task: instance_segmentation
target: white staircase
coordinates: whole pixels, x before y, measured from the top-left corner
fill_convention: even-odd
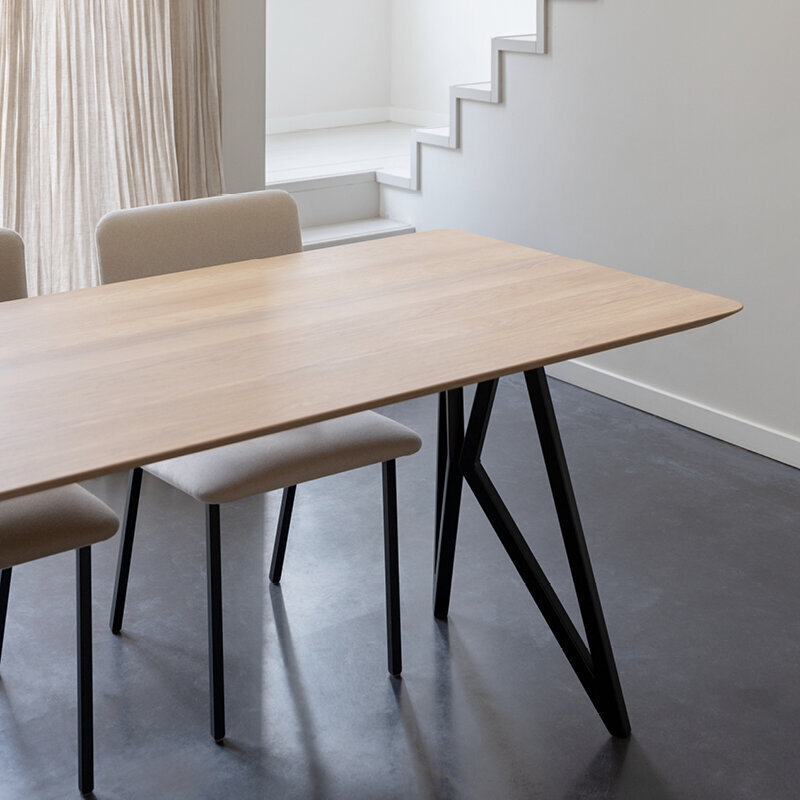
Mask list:
[[[304,248],[306,250],[414,232],[414,227],[406,223],[381,216],[380,188],[374,171],[360,172],[267,184],[267,188],[284,190],[291,193],[298,205]]]
[[[298,204],[303,235],[304,250],[414,232],[414,226],[408,222],[385,217],[382,213],[386,207],[394,208],[397,216],[413,219],[415,213],[396,201],[389,202],[382,190],[399,189],[417,193],[421,186],[421,146],[430,146],[458,150],[461,142],[462,104],[468,102],[499,104],[503,102],[503,53],[546,54],[546,14],[547,0],[536,0],[537,34],[494,37],[491,42],[491,80],[487,82],[456,85],[450,88],[449,126],[438,128],[419,128],[412,130],[409,170],[405,172],[387,170],[368,171],[268,184],[268,188],[277,188],[291,192]]]
[[[390,171],[380,171],[376,173],[377,181],[381,184],[411,191],[419,191],[421,183],[420,149],[422,145],[439,147],[456,150],[460,148],[462,119],[461,106],[464,101],[497,104],[503,102],[502,54],[506,52],[534,54],[544,54],[546,50],[546,0],[537,0],[537,34],[496,37],[492,39],[492,71],[491,82],[455,85],[450,88],[450,126],[441,128],[420,128],[412,131],[411,146],[410,174],[402,174]]]

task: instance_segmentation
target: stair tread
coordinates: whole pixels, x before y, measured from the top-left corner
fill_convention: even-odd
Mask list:
[[[370,238],[390,233],[411,232],[415,229],[412,225],[388,218],[376,217],[304,228],[302,234],[304,246],[326,241],[348,240],[363,237]]]
[[[440,126],[442,127],[424,128],[419,128],[415,129],[415,132],[440,136],[449,136],[450,128],[449,126]]]

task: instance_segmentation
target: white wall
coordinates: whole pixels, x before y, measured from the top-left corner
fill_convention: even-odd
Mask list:
[[[223,156],[226,190],[233,193],[264,188],[265,162],[264,133],[265,127],[265,8],[263,3],[252,0],[225,0],[220,3],[220,46],[222,77],[222,120]]]
[[[267,113],[271,132],[327,125],[354,124],[388,118],[389,92],[389,29],[391,0],[267,0]]]
[[[450,84],[483,81],[490,78],[490,38],[495,35],[531,33],[535,31],[535,0],[315,0],[267,0],[267,106],[268,132],[277,133],[292,130],[394,119],[415,124],[446,124]]]
[[[536,0],[393,0],[391,34],[391,101],[396,117],[407,116],[412,124],[416,118],[448,114],[449,88],[452,84],[488,81],[490,77],[490,41],[493,36],[535,33]]]
[[[736,298],[746,305],[743,313],[711,326],[587,359],[599,372],[579,367],[572,369],[572,379],[637,405],[800,466],[800,376],[796,355],[800,334],[800,225],[800,169],[798,81],[800,58],[795,32],[800,24],[800,6],[793,0],[774,0],[767,11],[748,0],[676,0],[552,1],[550,5],[550,56],[509,56],[506,61],[506,103],[501,107],[464,103],[463,151],[423,148],[423,195],[386,194],[385,207],[413,204],[418,228],[456,226]]]
[[[601,372],[578,367],[561,370],[575,381],[800,467],[800,193],[800,103],[798,99],[800,5],[794,0],[774,0],[766,10],[749,0],[618,0],[612,3],[552,0],[549,56],[508,55],[504,107],[464,103],[462,152],[423,148],[423,191],[416,208],[417,228],[457,227],[612,266],[734,298],[745,304],[743,313],[715,325],[585,359]],[[387,197],[387,211],[401,199],[397,191]]]

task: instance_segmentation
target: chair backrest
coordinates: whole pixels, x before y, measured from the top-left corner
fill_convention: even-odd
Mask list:
[[[27,290],[23,239],[16,232],[0,227],[0,301],[14,300],[27,297]]]
[[[103,217],[97,227],[96,236],[101,283],[109,283],[222,264],[299,252],[302,248],[300,227],[296,202],[287,192],[268,190],[141,207],[112,212]]]

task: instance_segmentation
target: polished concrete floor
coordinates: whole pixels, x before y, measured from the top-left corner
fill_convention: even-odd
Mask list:
[[[124,635],[114,638],[106,626],[117,541],[94,548],[97,798],[583,798],[773,800],[798,797],[800,712],[800,472],[555,381],[553,393],[635,734],[628,742],[610,739],[472,498],[465,497],[450,619],[437,624],[430,612],[432,546],[435,398],[393,406],[387,413],[417,429],[425,439],[423,451],[399,464],[404,660],[403,680],[391,680],[385,671],[380,470],[370,468],[300,487],[282,587],[265,580],[279,495],[255,498],[223,508],[223,538],[228,730],[227,744],[216,747],[208,737],[203,513],[201,506],[146,478]],[[73,559],[68,553],[15,570],[0,685],[0,798],[75,797]],[[502,382],[484,460],[571,610],[575,607],[520,378]],[[125,478],[113,475],[90,487],[121,511]]]

